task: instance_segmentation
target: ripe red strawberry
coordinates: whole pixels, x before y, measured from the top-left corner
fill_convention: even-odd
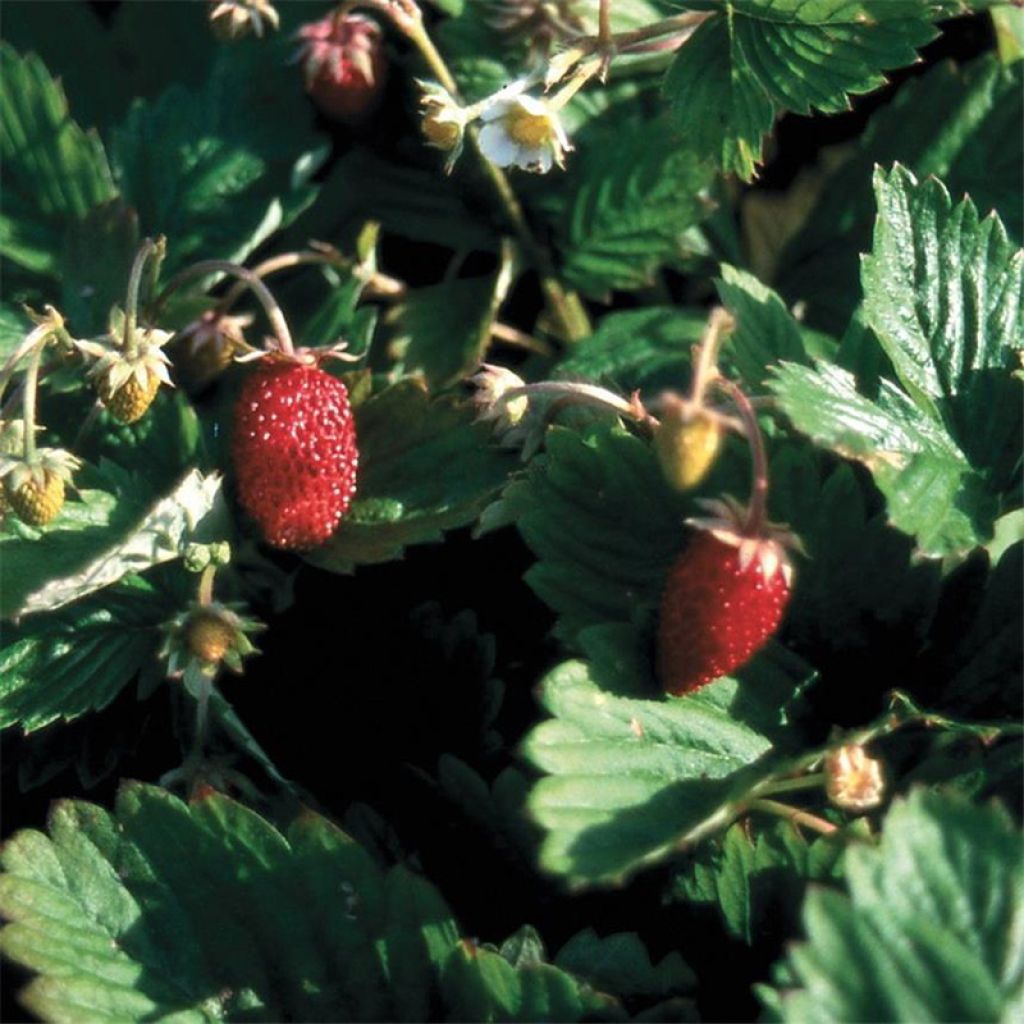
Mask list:
[[[688,693],[740,667],[765,644],[778,626],[789,599],[792,571],[783,547],[784,537],[778,530],[766,529],[765,536],[749,537],[724,522],[714,521],[709,528],[699,529],[671,569],[663,593],[658,637],[657,668],[660,682],[666,691],[676,695]]]
[[[316,366],[273,355],[260,361],[244,383],[236,401],[232,456],[239,500],[243,508],[257,521],[267,542],[280,548],[301,549],[316,547],[329,538],[348,509],[355,493],[358,457],[354,421],[345,384]]]
[[[297,34],[304,42],[297,55],[304,73],[307,92],[323,113],[334,120],[357,125],[369,116],[381,100],[389,63],[383,49],[381,28],[372,19],[360,14],[331,15],[302,27]]]

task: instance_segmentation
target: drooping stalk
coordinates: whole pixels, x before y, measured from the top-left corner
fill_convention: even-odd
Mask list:
[[[146,263],[156,247],[152,239],[147,238],[142,243],[135,256],[131,269],[127,287],[124,312],[125,316],[122,346],[126,354],[131,355],[135,350],[135,339],[134,334],[137,322],[138,297],[143,273]]]
[[[280,307],[267,287],[253,271],[231,262],[219,260],[205,260],[187,267],[177,273],[168,283],[153,304],[154,310],[158,310],[175,290],[194,277],[215,273],[228,274],[243,281],[253,293],[261,304],[271,325],[280,350],[287,355],[294,355],[294,348],[291,333]]]
[[[35,428],[37,395],[39,371],[44,347],[44,343],[40,341],[32,353],[28,365],[24,382],[23,399],[23,415],[24,425],[23,452],[25,463],[31,463],[34,459],[36,451],[35,442]]]
[[[728,394],[740,415],[751,451],[752,469],[751,497],[748,515],[742,531],[745,535],[755,537],[760,536],[766,519],[766,509],[768,489],[768,472],[766,452],[762,435],[756,414],[749,400],[740,387],[726,378],[719,377],[714,379],[714,383]]]

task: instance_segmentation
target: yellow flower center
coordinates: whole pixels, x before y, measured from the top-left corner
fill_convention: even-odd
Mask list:
[[[520,145],[532,147],[539,147],[547,145],[552,141],[554,134],[552,120],[548,114],[534,114],[520,108],[515,108],[505,117],[505,124],[508,134],[513,141]]]

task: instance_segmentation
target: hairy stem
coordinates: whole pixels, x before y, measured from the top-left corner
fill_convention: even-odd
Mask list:
[[[797,778],[780,780],[764,787],[758,791],[764,795],[776,795],[789,792],[818,788],[824,786],[826,779],[824,772],[811,773]]]
[[[717,359],[721,344],[731,331],[735,323],[734,318],[722,307],[716,307],[711,313],[696,352],[690,396],[690,401],[696,406],[702,405],[705,390],[713,378],[717,376]]]
[[[755,537],[760,535],[766,518],[766,508],[768,489],[768,473],[766,452],[762,435],[756,414],[748,398],[738,385],[722,377],[714,378],[714,383],[728,394],[740,415],[744,425],[752,458],[752,474],[751,499],[748,514],[743,529],[745,535]]]
[[[205,260],[183,269],[170,280],[154,303],[154,310],[159,309],[174,291],[192,278],[214,273],[228,274],[242,281],[253,293],[261,304],[273,329],[279,347],[282,352],[289,355],[294,354],[294,346],[290,330],[279,306],[269,290],[259,277],[253,271],[231,262],[218,260]]]
[[[39,370],[45,343],[41,341],[37,344],[30,357],[25,377],[23,395],[23,409],[24,429],[23,450],[24,460],[28,463],[32,462],[36,453],[35,438],[35,432],[36,410]]]
[[[126,353],[133,354],[135,347],[134,333],[136,328],[139,291],[145,266],[151,254],[155,251],[156,245],[152,239],[145,238],[135,256],[131,269],[126,292],[124,330],[122,341],[122,347]]]

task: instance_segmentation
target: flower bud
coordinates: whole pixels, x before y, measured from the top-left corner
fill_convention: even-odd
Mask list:
[[[830,752],[825,758],[826,794],[832,803],[843,810],[860,813],[878,806],[884,796],[885,783],[881,762],[869,756],[861,744],[846,744]]]

